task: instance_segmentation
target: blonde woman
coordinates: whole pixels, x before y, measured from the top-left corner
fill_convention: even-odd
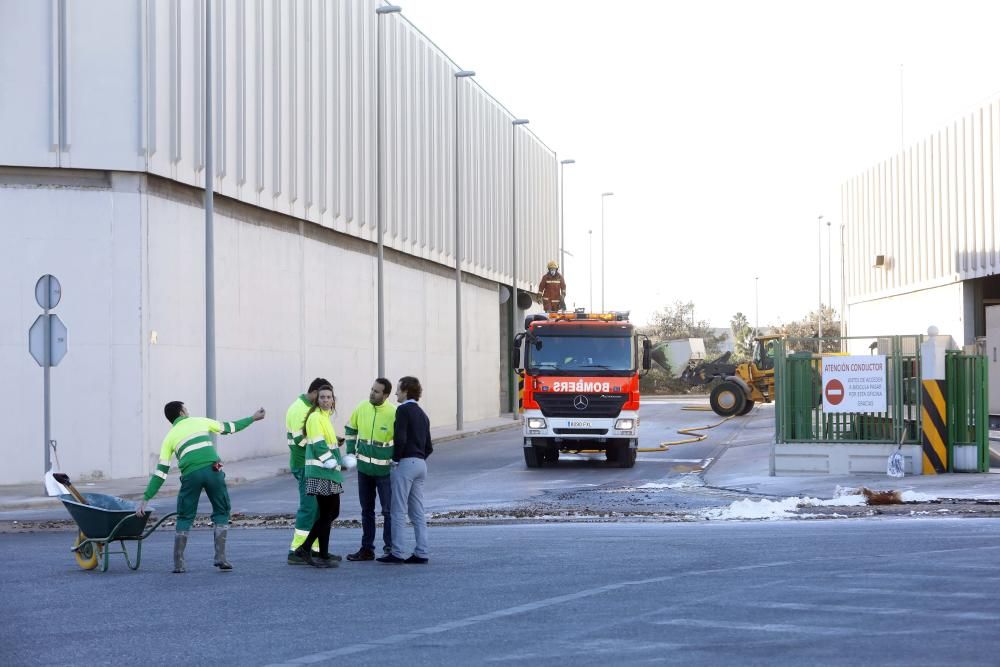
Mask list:
[[[342,462],[338,447],[338,440],[330,418],[335,408],[335,398],[332,386],[324,385],[318,389],[316,401],[307,413],[303,430],[306,443],[305,454],[306,495],[315,496],[318,507],[317,517],[305,541],[295,551],[295,555],[310,565],[323,568],[337,567],[337,558],[329,553],[329,540],[332,522],[339,516],[340,504],[340,495],[343,491]],[[318,541],[319,557],[314,559],[311,552],[313,543]]]

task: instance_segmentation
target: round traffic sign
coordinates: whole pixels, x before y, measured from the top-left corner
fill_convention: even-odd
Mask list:
[[[35,288],[35,292],[36,300],[40,307],[47,309],[54,308],[61,301],[61,286],[57,278],[49,274],[45,274],[38,279]]]
[[[825,397],[828,403],[835,406],[840,404],[843,400],[845,396],[845,391],[843,383],[838,379],[835,378],[828,381],[825,386],[824,391]]]

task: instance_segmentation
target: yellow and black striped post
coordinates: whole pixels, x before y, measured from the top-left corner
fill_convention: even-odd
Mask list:
[[[524,379],[523,375],[518,375],[518,414],[523,414],[523,405],[524,383]]]
[[[922,383],[922,399],[921,403],[922,419],[922,426],[923,474],[936,474],[946,472],[948,468],[947,451],[947,433],[945,380],[931,379],[924,379]]]

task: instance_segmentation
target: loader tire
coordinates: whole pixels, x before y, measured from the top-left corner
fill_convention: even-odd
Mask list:
[[[714,412],[719,416],[728,417],[740,414],[746,404],[747,400],[742,388],[734,382],[724,381],[713,389],[710,396],[710,404]]]
[[[746,399],[744,407],[740,412],[739,415],[745,415],[749,413],[753,408],[755,404],[755,401],[751,399]]]

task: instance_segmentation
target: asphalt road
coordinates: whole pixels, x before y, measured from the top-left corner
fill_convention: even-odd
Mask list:
[[[529,470],[524,463],[520,433],[516,428],[440,443],[428,463],[429,469],[424,506],[431,512],[440,513],[488,507],[518,507],[540,501],[548,505],[561,494],[600,487],[631,488],[650,483],[671,483],[702,470],[742,433],[746,421],[731,420],[712,430],[709,439],[702,442],[682,445],[663,452],[640,453],[633,469],[622,469],[606,462],[603,454],[563,454],[557,464]],[[681,408],[692,401],[644,401],[642,411],[641,447],[654,448],[662,442],[688,438],[675,432],[679,428],[717,423],[721,420],[713,413],[685,411]],[[289,476],[231,488],[233,510],[250,514],[289,514],[295,511],[297,499],[292,490],[294,482]],[[359,518],[360,513],[354,480],[349,476],[342,504],[342,518]],[[706,501],[707,505],[725,504],[718,499]],[[206,502],[202,512],[210,512]]]
[[[68,551],[67,532],[9,533],[1,539],[0,665],[67,665],[84,663],[261,665],[278,664],[564,664],[587,665],[660,663],[694,665],[997,665],[1000,648],[1000,586],[995,575],[1000,553],[1000,520],[883,519],[858,521],[495,525],[432,528],[429,566],[346,563],[334,571],[284,565],[286,530],[233,529],[230,540],[234,572],[223,574],[211,568],[211,531],[195,530],[189,547],[187,575],[170,574],[170,531],[157,531],[147,542],[141,570],[130,573],[119,556],[108,573],[79,571]],[[340,552],[358,543],[357,529],[335,529],[333,544]]]

